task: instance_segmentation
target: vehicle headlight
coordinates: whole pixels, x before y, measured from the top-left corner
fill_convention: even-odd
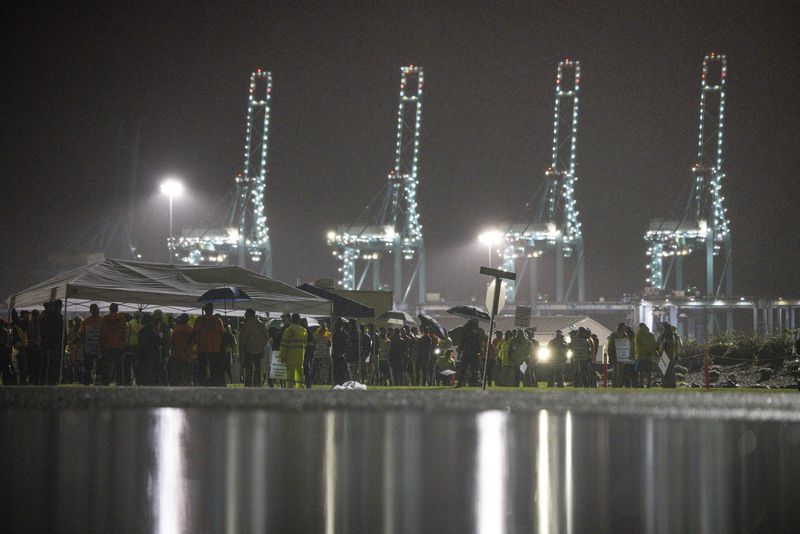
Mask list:
[[[543,346],[538,349],[537,354],[538,361],[543,362],[549,360],[550,356],[550,351],[549,347]]]
[[[434,351],[435,356],[436,355],[439,355],[441,352],[442,351],[438,348],[437,347]]]
[[[572,350],[568,349],[566,353],[566,356],[567,360],[571,360],[573,354]]]

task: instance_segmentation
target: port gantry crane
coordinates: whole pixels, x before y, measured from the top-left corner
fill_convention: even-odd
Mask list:
[[[233,191],[227,198],[227,211],[222,228],[192,228],[185,230],[177,240],[175,250],[179,261],[190,265],[207,264],[227,264],[235,260],[238,266],[247,267],[249,261],[260,265],[260,274],[272,277],[272,257],[265,208],[268,144],[271,108],[272,76],[269,71],[258,69],[251,74],[248,95],[247,123],[244,155],[243,172],[236,177]]]
[[[535,308],[538,296],[537,260],[545,250],[552,249],[555,253],[555,271],[556,279],[555,298],[558,303],[568,300],[577,279],[577,301],[585,301],[585,262],[581,228],[575,203],[574,190],[576,180],[576,153],[580,84],[580,61],[565,59],[558,64],[555,92],[555,102],[551,161],[545,172],[545,180],[526,207],[523,220],[510,225],[505,233],[505,246],[502,252],[503,268],[508,271],[515,271],[517,260],[522,257],[524,263],[516,284],[529,271],[531,306]],[[575,265],[568,289],[564,291],[564,259],[575,257]],[[516,288],[512,281],[507,290],[507,299],[513,302],[516,296]]]
[[[685,290],[683,258],[705,247],[706,265],[706,297],[733,296],[732,255],[730,228],[722,193],[723,171],[723,140],[727,69],[726,55],[711,53],[703,59],[701,79],[700,108],[697,159],[691,170],[692,180],[687,203],[682,213],[673,213],[671,218],[652,220],[645,237],[649,245],[648,251],[650,276],[647,281],[651,287],[667,290],[671,273],[674,269],[674,288],[679,291]],[[721,253],[724,260],[720,269],[719,285],[715,285],[715,257]],[[732,329],[732,317],[729,312],[727,328]],[[713,313],[709,317],[709,327],[713,329]],[[669,260],[666,274],[664,270],[665,260]],[[724,292],[722,286],[723,278],[725,283]]]
[[[395,167],[389,172],[387,183],[381,191],[352,223],[340,225],[337,231],[329,231],[327,238],[328,244],[334,248],[333,254],[341,261],[339,287],[349,290],[362,288],[370,269],[372,273],[372,289],[377,290],[383,287],[381,280],[381,260],[389,255],[393,257],[393,299],[396,307],[405,307],[415,280],[419,291],[419,306],[425,303],[425,257],[422,230],[417,207],[418,166],[423,85],[423,68],[418,66],[408,65],[401,68],[401,77],[397,126]],[[416,259],[416,265],[404,288],[403,262]],[[357,276],[358,261],[366,262],[363,271]]]

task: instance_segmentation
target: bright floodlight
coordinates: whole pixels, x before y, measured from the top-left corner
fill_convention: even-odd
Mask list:
[[[478,236],[479,242],[483,244],[492,246],[497,245],[501,243],[503,239],[503,233],[497,230],[489,230],[482,233]]]
[[[162,193],[167,195],[171,197],[178,197],[182,195],[183,191],[183,185],[179,181],[172,179],[168,179],[161,184],[160,189]]]
[[[538,361],[543,362],[545,362],[549,360],[550,356],[550,351],[549,347],[545,346],[541,346],[538,348],[537,355]]]

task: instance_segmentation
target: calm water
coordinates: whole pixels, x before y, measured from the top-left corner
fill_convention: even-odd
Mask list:
[[[518,416],[504,411],[435,415],[401,412],[279,412],[263,410],[222,411],[164,408],[131,410],[8,410],[0,415],[0,448],[3,452],[2,530],[9,532],[435,532],[800,532],[800,423],[788,423],[591,416],[545,410]]]

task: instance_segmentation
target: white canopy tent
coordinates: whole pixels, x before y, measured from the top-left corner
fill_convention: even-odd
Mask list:
[[[207,291],[217,287],[228,286],[241,288],[251,299],[236,303],[236,308],[250,308],[262,312],[285,312],[315,315],[330,315],[332,303],[291,286],[240,267],[232,266],[213,267],[173,265],[104,258],[64,274],[56,276],[9,297],[7,307],[21,309],[40,306],[44,302],[61,299],[67,308],[87,308],[91,302],[106,303],[114,302],[126,307],[148,309],[159,307],[179,311],[198,311],[203,304],[197,300]]]

